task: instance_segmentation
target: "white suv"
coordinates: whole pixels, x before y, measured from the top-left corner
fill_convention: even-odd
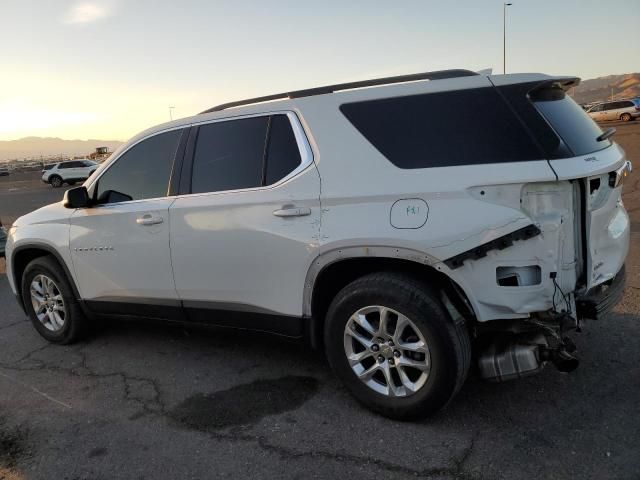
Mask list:
[[[53,343],[72,343],[94,318],[139,317],[259,330],[302,339],[325,351],[332,368],[356,398],[373,410],[396,419],[429,415],[444,406],[461,387],[473,362],[482,377],[496,382],[537,373],[549,361],[565,372],[576,368],[575,347],[567,335],[585,318],[599,318],[622,297],[624,262],[629,242],[629,220],[621,200],[622,183],[631,166],[620,149],[565,92],[580,79],[531,74],[487,76],[464,70],[451,70],[337,85],[235,102],[149,129],[125,144],[82,186],[68,191],[63,202],[42,208],[19,219],[9,230],[7,271],[12,289],[40,334]]]
[[[59,188],[65,183],[72,185],[79,181],[84,181],[94,173],[98,166],[96,162],[86,159],[80,159],[71,161],[61,162],[42,170],[42,181],[50,184],[55,188]]]

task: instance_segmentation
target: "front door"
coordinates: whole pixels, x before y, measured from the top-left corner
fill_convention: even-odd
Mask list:
[[[171,249],[176,287],[190,320],[221,325],[273,331],[293,336],[300,335],[304,285],[307,270],[318,249],[320,179],[302,128],[293,112],[215,122],[199,126],[193,157],[189,194],[178,197],[170,209]]]
[[[70,222],[70,247],[79,290],[91,310],[99,313],[168,318],[180,317],[180,310],[172,274],[169,246],[169,224],[168,209],[174,199],[166,196],[181,130],[174,130],[146,138],[129,149],[104,171],[89,189],[96,205],[90,208],[78,209],[72,216]]]

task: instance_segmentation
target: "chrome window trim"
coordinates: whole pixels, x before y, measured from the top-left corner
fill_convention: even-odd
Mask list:
[[[290,110],[274,110],[274,111],[237,115],[184,124],[157,131],[139,139],[124,150],[106,166],[99,176],[91,179],[91,183],[87,186],[87,190],[92,190],[102,176],[132,148],[142,142],[157,135],[171,131],[214,123],[258,117],[266,117],[276,115],[286,115],[289,119],[300,154],[301,162],[293,171],[275,183],[264,186],[241,189],[194,193],[150,198],[120,202],[100,204],[90,208],[107,207],[117,205],[126,205],[141,202],[172,198],[186,198],[199,196],[258,191],[263,191],[275,188],[295,177],[304,171],[314,163],[314,156],[307,135],[297,114]]]

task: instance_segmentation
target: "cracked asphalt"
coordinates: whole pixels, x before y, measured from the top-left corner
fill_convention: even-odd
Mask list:
[[[330,373],[324,358],[300,345],[264,335],[138,323],[113,323],[102,327],[83,342],[72,346],[51,346],[39,337],[13,300],[0,259],[0,480],[43,479],[270,478],[350,478],[354,477],[455,479],[640,479],[640,174],[634,173],[625,187],[625,203],[632,219],[632,250],[627,264],[628,282],[623,302],[604,320],[587,323],[582,333],[574,335],[582,365],[568,376],[549,367],[538,376],[502,384],[486,384],[472,374],[456,399],[437,416],[418,423],[402,423],[384,419],[360,407]],[[38,183],[31,174],[0,179],[0,218],[7,224],[24,212],[59,198],[62,194]],[[640,121],[632,125],[618,126],[617,140],[640,169]]]

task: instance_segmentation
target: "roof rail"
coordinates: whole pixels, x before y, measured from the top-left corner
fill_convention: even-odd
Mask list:
[[[338,84],[265,96],[225,103],[199,113],[202,114],[225,110],[228,108],[283,99],[289,99],[333,93],[337,91],[360,88],[424,80],[437,80],[478,75],[478,73],[469,70],[459,69],[453,69],[449,70],[445,70],[412,74],[367,80]]]

